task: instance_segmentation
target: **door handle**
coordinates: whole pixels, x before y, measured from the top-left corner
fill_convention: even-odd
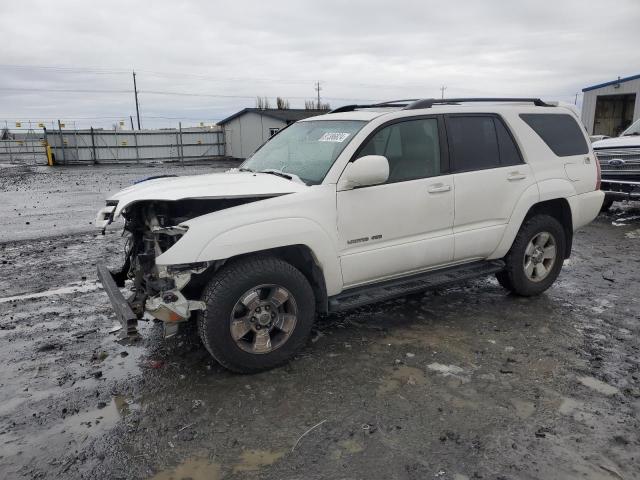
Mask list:
[[[437,183],[439,184],[434,184],[429,187],[428,190],[429,193],[437,193],[446,192],[451,190],[451,186],[449,185],[445,185],[441,183]]]
[[[528,176],[527,175],[517,171],[513,171],[513,172],[508,173],[507,180],[511,181],[515,181],[524,179]]]

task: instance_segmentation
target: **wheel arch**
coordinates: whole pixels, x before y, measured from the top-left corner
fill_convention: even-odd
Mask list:
[[[564,253],[564,258],[569,258],[572,247],[574,224],[572,210],[570,203],[565,196],[557,195],[559,196],[549,198],[548,191],[546,195],[536,195],[533,190],[534,186],[522,196],[512,214],[502,239],[499,245],[496,249],[489,257],[489,259],[495,259],[504,257],[510,249],[514,241],[519,230],[526,220],[537,214],[547,214],[557,219],[563,227],[566,239],[566,247]]]
[[[309,246],[302,244],[289,245],[276,247],[255,251],[240,254],[230,257],[219,263],[218,269],[223,265],[236,260],[256,256],[272,256],[280,259],[290,264],[300,271],[305,277],[309,283],[315,295],[316,309],[317,313],[326,314],[328,311],[328,298],[327,289],[324,272],[315,255]]]
[[[314,253],[309,246],[302,244],[296,244],[272,248],[241,255],[238,257],[245,257],[255,255],[270,255],[281,259],[289,263],[299,270],[306,277],[314,292],[316,304],[316,312],[324,314],[328,312],[328,296],[324,273]]]
[[[565,244],[564,259],[569,258],[572,250],[573,234],[573,221],[571,208],[568,201],[564,198],[557,198],[555,199],[542,201],[532,206],[524,217],[522,224],[535,215],[548,215],[556,219],[561,224],[565,234]]]

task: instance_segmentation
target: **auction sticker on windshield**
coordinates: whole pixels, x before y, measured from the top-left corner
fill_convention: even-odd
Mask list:
[[[350,135],[349,133],[327,132],[323,134],[323,136],[317,141],[324,142],[336,142],[341,143]]]

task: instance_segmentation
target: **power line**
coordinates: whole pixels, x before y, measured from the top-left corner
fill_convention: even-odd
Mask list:
[[[236,84],[242,81],[249,81],[253,82],[294,85],[308,85],[308,79],[287,79],[264,77],[257,77],[252,75],[249,77],[223,77],[219,75],[205,74],[182,71],[177,72],[137,69],[138,74],[142,73],[153,76],[164,77],[177,77],[181,78],[188,77],[221,82],[228,82]],[[74,74],[81,73],[112,74],[130,74],[130,70],[117,68],[97,67],[58,66],[52,65],[30,65],[0,64],[0,68],[33,69],[42,69]],[[421,89],[428,88],[423,84],[376,84],[357,82],[352,83],[340,83],[340,85],[350,86],[364,88],[412,88]]]
[[[241,81],[246,81],[277,84],[308,85],[308,80],[283,80],[278,78],[260,77],[222,77],[218,75],[202,74],[182,71],[178,72],[172,72],[138,69],[138,74],[143,73],[154,76],[165,77],[180,77],[178,78],[190,77],[208,80],[237,83]],[[0,64],[0,68],[31,69],[42,69],[74,74],[79,73],[84,73],[130,75],[131,70],[127,69],[111,67],[96,67],[92,66],[86,67],[51,65],[30,65],[8,64]],[[341,81],[340,86],[351,86],[363,88],[369,88],[422,89],[427,90],[430,86],[423,84],[376,84],[356,82],[352,83],[342,83]],[[575,93],[567,93],[559,95],[547,94],[538,96],[562,97],[573,98]],[[235,97],[229,96],[229,98],[254,98],[255,96],[241,96]],[[457,90],[469,90],[457,87],[456,87]],[[340,100],[340,98],[331,98],[335,100]],[[103,93],[101,92],[87,92],[90,93]],[[348,99],[351,100],[360,100],[358,99]]]
[[[97,67],[64,66],[56,65],[48,65],[4,64],[0,64],[0,68],[29,69],[34,69],[55,70],[73,73],[83,72],[90,73],[109,73],[128,74],[129,70],[117,68]]]
[[[63,89],[41,88],[13,87],[0,87],[0,91],[36,92],[59,93],[116,93],[131,94],[135,90],[123,89],[125,90],[107,89]],[[138,94],[196,97],[221,98],[240,99],[255,99],[256,95],[237,95],[215,94],[155,90],[140,90]],[[337,97],[325,97],[325,99],[343,101],[376,101],[376,99],[372,99]],[[307,96],[285,96],[289,99],[300,100],[308,100]]]
[[[132,93],[132,90],[100,89],[73,89],[51,88],[39,88],[17,87],[0,87],[0,91],[7,91],[30,92],[48,92],[53,93],[57,92],[64,93],[128,93],[128,94]]]
[[[131,94],[135,90],[127,89],[77,89],[55,88],[39,88],[17,87],[0,87],[0,91],[28,92],[39,93],[37,92],[54,93],[108,93]],[[138,94],[195,97],[218,98],[241,99],[255,99],[257,95],[238,95],[198,93],[157,90],[140,90]],[[328,100],[368,102],[374,102],[380,99],[345,97],[323,97]],[[542,94],[541,97],[569,98],[574,99],[574,93],[570,94]],[[308,100],[307,96],[286,96],[286,98],[294,100]]]

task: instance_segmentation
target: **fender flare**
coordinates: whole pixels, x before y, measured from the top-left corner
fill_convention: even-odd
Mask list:
[[[197,256],[197,261],[202,262],[226,259],[240,255],[253,253],[276,248],[297,245],[303,245],[309,248],[318,266],[323,274],[328,295],[338,294],[342,288],[342,278],[338,254],[330,237],[318,224],[306,218],[279,218],[238,226],[221,233],[209,241]]]
[[[504,233],[501,241],[498,246],[489,257],[489,259],[495,259],[504,257],[510,249],[521,226],[532,207],[541,202],[561,198],[568,199],[576,194],[574,186],[570,181],[562,179],[547,179],[532,185],[526,189],[520,197],[512,213]]]

